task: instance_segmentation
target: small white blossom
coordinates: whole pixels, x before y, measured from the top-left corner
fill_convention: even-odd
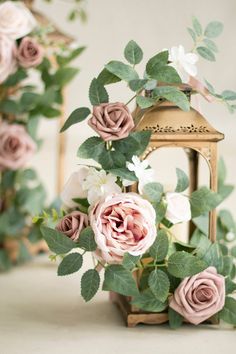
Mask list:
[[[234,232],[230,231],[225,235],[227,236],[225,236],[227,241],[230,242],[234,240],[235,239],[235,235]]]
[[[139,181],[139,187],[138,185],[139,193],[142,193],[143,186],[148,183],[152,182],[154,179],[154,171],[153,169],[149,167],[149,163],[148,160],[144,160],[142,161],[137,157],[139,156],[133,156],[132,159],[132,164],[131,162],[127,162],[126,165],[129,170],[129,171],[134,172]]]
[[[191,76],[195,77],[197,74],[197,69],[196,65],[195,65],[198,60],[198,56],[194,53],[185,53],[185,48],[181,45],[177,46],[179,47],[172,47],[169,51],[169,60],[171,63],[170,65],[175,68],[182,80],[185,83],[189,81],[189,76]]]

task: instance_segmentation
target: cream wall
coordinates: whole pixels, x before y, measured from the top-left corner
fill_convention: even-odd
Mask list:
[[[236,28],[236,0],[167,0],[163,1],[157,0],[87,0],[88,23],[84,25],[77,23],[66,23],[65,14],[69,8],[70,1],[54,0],[54,4],[48,5],[42,0],[36,0],[36,6],[58,24],[67,32],[73,35],[80,44],[87,46],[87,51],[73,64],[81,68],[81,72],[67,90],[67,114],[77,107],[89,105],[88,96],[88,88],[92,78],[96,76],[104,64],[111,59],[121,59],[124,46],[131,39],[136,40],[144,50],[144,61],[162,49],[175,45],[182,44],[189,50],[192,45],[191,39],[185,28],[190,25],[192,15],[197,16],[204,25],[213,20],[221,20],[225,26],[224,33],[217,41],[220,51],[217,56],[217,61],[213,63],[208,62],[202,59],[198,64],[200,77],[206,78],[220,91],[226,88],[236,89],[236,48],[235,44]],[[225,159],[228,169],[228,182],[235,184],[236,166],[235,152],[236,148],[236,115],[230,115],[222,105],[210,104],[201,99],[201,105],[203,113],[215,127],[226,135],[226,140],[220,143],[220,153]],[[33,164],[37,167],[48,190],[51,199],[55,194],[55,182],[57,171],[55,162],[58,133],[58,124],[53,121],[46,121],[41,124],[40,133],[45,140],[44,146],[40,153],[34,158]],[[76,156],[77,146],[93,133],[85,122],[68,130],[66,135],[67,141],[65,174],[67,178],[79,162]],[[163,181],[169,186],[174,180],[175,167],[187,168],[183,153],[174,150],[173,155],[161,153],[158,159],[152,158],[151,162],[155,165],[157,178]],[[110,89],[111,100],[127,101],[131,94],[124,86]],[[225,202],[225,206],[230,206],[236,216],[234,209],[236,193]],[[201,175],[201,181],[206,183],[206,169]],[[140,74],[144,69],[144,63],[140,68]]]

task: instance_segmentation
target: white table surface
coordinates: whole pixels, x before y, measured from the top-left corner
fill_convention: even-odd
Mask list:
[[[108,301],[108,294],[100,291],[92,302],[86,304],[79,295],[80,287],[80,280],[78,275],[73,275],[66,277],[56,277],[56,265],[50,263],[47,256],[40,256],[33,261],[25,265],[16,268],[8,274],[0,274],[0,354],[7,354],[119,354],[166,354],[186,354],[210,354],[235,353],[236,343],[236,331],[223,326],[219,329],[212,326],[203,326],[197,327],[186,325],[177,331],[170,330],[167,325],[155,326],[140,325],[135,328],[126,328],[123,319],[115,306]]]

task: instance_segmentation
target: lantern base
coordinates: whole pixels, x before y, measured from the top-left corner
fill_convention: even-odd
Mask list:
[[[121,295],[114,292],[110,292],[110,301],[117,305],[123,316],[126,324],[128,328],[134,327],[138,324],[163,324],[168,322],[168,313],[165,312],[161,313],[156,313],[146,312],[133,307],[129,302],[127,297]],[[214,316],[203,323],[207,324],[216,325],[220,323],[217,317]]]

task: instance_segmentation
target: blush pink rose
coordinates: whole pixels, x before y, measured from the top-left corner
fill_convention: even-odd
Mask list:
[[[190,277],[188,277],[183,280],[175,291],[171,300],[169,306],[182,315],[188,321],[196,325],[206,320],[219,311],[224,307],[225,299],[225,280],[223,276],[217,273],[215,267],[209,267],[202,272]]]
[[[19,62],[20,65],[25,68],[28,68],[37,66],[42,62],[43,58],[43,53],[44,53],[43,49],[35,39],[28,37],[24,37],[21,41],[19,47],[18,46],[17,58]]]
[[[0,122],[0,171],[7,169],[16,170],[25,166],[27,162],[32,156],[36,150],[36,145],[23,126],[16,124],[8,124],[4,122]]]
[[[133,118],[127,106],[122,103],[119,102],[115,103],[104,103],[93,107],[93,114],[88,123],[101,137],[104,141],[115,140],[126,138],[134,127],[134,123]]]
[[[11,74],[15,71],[16,67],[16,46],[14,41],[10,39],[6,36],[0,34],[0,84],[4,82],[8,77]]]
[[[132,193],[123,193],[110,195],[96,205],[90,212],[89,217],[90,223],[95,235],[95,240],[98,246],[98,249],[96,255],[104,260],[108,263],[121,263],[123,258],[124,254],[128,252],[132,255],[136,256],[144,254],[154,242],[156,237],[156,226],[155,221],[156,217],[154,209],[150,203],[142,198],[138,194]]]
[[[82,230],[88,226],[88,216],[85,214],[81,212],[78,211],[74,211],[69,214],[63,217],[56,227],[57,230],[63,233],[74,241],[77,241]]]

